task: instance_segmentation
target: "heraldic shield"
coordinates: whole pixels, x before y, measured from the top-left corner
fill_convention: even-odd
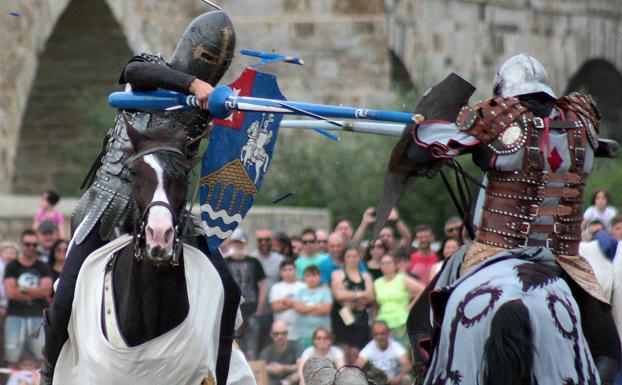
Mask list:
[[[249,211],[257,195],[272,158],[282,114],[266,112],[234,111],[227,119],[215,119],[207,150],[203,159],[200,182],[201,221],[210,251],[215,252],[223,241],[230,236]],[[245,96],[285,100],[278,87],[275,76],[246,68],[238,79],[229,85],[235,96]]]

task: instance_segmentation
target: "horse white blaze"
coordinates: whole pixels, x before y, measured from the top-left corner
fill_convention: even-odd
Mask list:
[[[149,250],[159,246],[164,249],[167,255],[171,255],[174,236],[173,220],[171,212],[165,206],[154,206],[149,211],[145,228],[146,242]],[[157,185],[152,198],[152,202],[157,201],[161,201],[170,204],[164,188],[163,175],[163,169],[152,153],[144,157],[144,161],[155,171],[157,178]]]

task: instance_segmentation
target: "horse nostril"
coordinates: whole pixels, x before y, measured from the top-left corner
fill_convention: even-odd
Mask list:
[[[169,241],[173,236],[173,230],[174,229],[171,228],[167,229],[164,235],[165,244],[166,243],[170,242]]]

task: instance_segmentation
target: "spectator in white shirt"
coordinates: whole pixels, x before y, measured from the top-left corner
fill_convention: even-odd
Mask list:
[[[283,321],[287,325],[288,333],[288,340],[297,340],[298,336],[297,330],[298,320],[298,314],[294,309],[294,294],[301,289],[306,287],[305,283],[296,280],[296,269],[293,260],[285,259],[280,264],[280,273],[281,281],[274,284],[270,290],[269,295],[269,300],[271,308],[273,312],[275,321]]]
[[[410,375],[412,369],[412,365],[406,349],[399,343],[390,337],[388,325],[383,321],[375,321],[371,326],[372,339],[360,352],[356,365],[363,368],[369,361],[377,368],[383,371],[387,375],[388,384],[393,385],[404,385],[413,383],[413,379]]]

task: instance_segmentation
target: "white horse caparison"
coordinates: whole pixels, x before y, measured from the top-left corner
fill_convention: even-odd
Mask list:
[[[108,319],[109,309],[114,309],[114,301],[123,301],[115,295],[105,295],[104,287],[111,293],[115,271],[131,271],[105,268],[113,258],[133,268],[146,269],[140,273],[154,271],[150,258],[135,259],[132,245],[135,240],[131,235],[125,234],[90,254],[81,269],[77,280],[72,315],[68,326],[69,339],[63,347],[55,371],[54,384],[81,385],[87,383],[91,385],[131,383],[135,385],[167,385],[175,383],[180,385],[214,384],[215,364],[218,350],[218,335],[224,295],[219,275],[202,251],[187,245],[183,246],[183,270],[167,264],[161,265],[165,275],[167,271],[177,271],[177,275],[185,276],[184,292],[187,292],[188,314],[173,328],[140,344],[129,344],[120,337],[113,340],[110,335],[120,335],[120,319]],[[140,208],[147,211],[144,217],[147,255],[156,250],[159,258],[165,255],[172,256],[175,235],[173,216],[180,213],[171,212],[172,205],[178,212],[183,203],[179,201],[185,196],[185,183],[172,179],[172,174],[161,166],[160,158],[167,154],[157,154],[157,149],[147,153],[133,162],[136,168],[134,195]],[[232,385],[254,385],[256,383],[251,370],[242,353],[236,348],[231,351],[230,374],[227,383]],[[147,319],[158,319],[157,313],[149,314]],[[113,304],[112,308],[103,308],[102,305]],[[133,140],[137,153],[142,152]],[[154,278],[147,275],[147,282]],[[140,281],[144,275],[136,275]],[[106,319],[104,327],[101,319]],[[119,308],[119,314],[125,307]]]

